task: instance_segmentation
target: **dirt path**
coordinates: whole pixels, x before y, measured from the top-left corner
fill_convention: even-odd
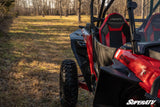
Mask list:
[[[75,60],[70,47],[69,34],[78,28],[76,22],[77,17],[70,17],[59,19],[59,17],[53,16],[55,17],[50,16],[44,17],[39,16],[33,17],[27,17],[21,16],[14,20],[7,34],[10,38],[6,38],[4,33],[0,40],[1,44],[0,45],[0,74],[1,72],[0,79],[0,107],[14,107],[12,106],[21,107],[60,107],[59,98],[59,71],[60,65],[62,60],[67,59],[73,59]],[[80,107],[91,107],[91,100],[90,98],[91,94],[83,90],[79,90],[80,95],[79,96],[79,100],[77,106]],[[87,21],[89,17],[83,17],[83,20]]]

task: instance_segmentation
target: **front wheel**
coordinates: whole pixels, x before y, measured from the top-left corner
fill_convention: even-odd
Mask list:
[[[60,98],[62,106],[67,107],[75,107],[77,102],[78,96],[78,79],[77,70],[76,63],[72,60],[64,60],[62,63],[60,70]]]

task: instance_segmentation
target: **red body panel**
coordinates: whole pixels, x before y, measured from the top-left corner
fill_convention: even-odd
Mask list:
[[[88,86],[84,83],[79,81],[79,87],[85,90],[89,91]]]
[[[142,82],[139,83],[140,86],[148,93],[150,93],[151,88],[154,81],[159,75],[160,77],[160,61],[146,56],[142,55],[133,54],[131,50],[128,50],[118,49],[114,57],[115,58],[118,60],[130,69]],[[159,91],[158,96],[160,99],[160,93]]]
[[[93,58],[93,54],[92,41],[92,36],[88,34],[88,32],[84,29],[82,29],[82,33],[83,33],[84,40],[86,43],[87,50],[89,61],[90,67],[91,75],[94,75],[97,81],[97,76],[95,71],[94,68]]]
[[[114,58],[118,60],[123,64],[135,74],[137,78],[139,78],[142,82],[139,83],[140,86],[148,93],[150,93],[151,88],[154,81],[159,75],[160,77],[160,61],[143,55],[134,54],[133,55],[132,50],[128,50],[118,49],[116,53],[115,54]],[[82,29],[83,36],[86,43],[87,50],[90,66],[90,70],[92,75],[95,75],[97,81],[97,78],[96,73],[94,69],[93,56],[92,40],[92,36],[84,29]],[[158,98],[160,98],[160,90],[158,93]],[[109,37],[109,36],[107,34],[106,39],[107,41]],[[101,39],[100,37],[100,42],[102,42]],[[102,34],[99,31],[100,35]],[[125,41],[124,39],[123,44]]]

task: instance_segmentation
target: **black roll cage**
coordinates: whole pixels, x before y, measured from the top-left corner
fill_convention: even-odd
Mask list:
[[[138,40],[136,36],[138,35],[136,33],[135,22],[143,22],[143,23],[140,28],[141,28],[146,25],[147,22],[152,15],[160,4],[160,0],[158,0],[158,1],[154,7],[153,6],[154,0],[150,0],[150,12],[146,19],[135,19],[134,16],[134,12],[133,12],[136,7],[137,7],[137,3],[132,0],[127,0],[127,7],[128,11],[129,19],[126,20],[129,21],[130,25],[131,41],[133,53],[138,54],[137,48],[137,44]],[[111,6],[115,0],[110,0],[107,5],[106,7],[105,4],[106,0],[102,0],[100,11],[98,17],[99,18],[94,17],[93,11],[94,5],[93,7],[94,1],[95,0],[91,0],[90,9],[91,7],[91,30],[90,30],[94,37],[94,33],[95,27],[94,22],[98,22],[97,23],[96,27],[100,27],[100,26],[103,22],[105,18],[105,15],[108,10]]]

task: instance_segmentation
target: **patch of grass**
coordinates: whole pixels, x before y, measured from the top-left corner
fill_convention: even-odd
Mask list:
[[[54,107],[60,107],[59,96],[59,70],[62,60],[67,59],[75,59],[70,46],[70,41],[69,34],[78,29],[79,24],[76,16],[63,17],[61,20],[59,16],[48,16],[44,17],[38,16],[20,16],[14,20],[7,34],[10,37],[6,41],[0,44],[0,50],[7,50],[4,52],[0,51],[0,61],[1,78],[4,82],[0,82],[1,87],[0,90],[0,105],[7,106],[16,106],[21,107],[27,106],[45,107],[43,106]],[[78,106],[90,107],[91,106],[86,106],[86,102],[82,102],[88,98],[88,92],[83,90],[80,90],[80,93]],[[89,22],[89,16],[82,16],[83,24],[84,26],[86,22]]]

